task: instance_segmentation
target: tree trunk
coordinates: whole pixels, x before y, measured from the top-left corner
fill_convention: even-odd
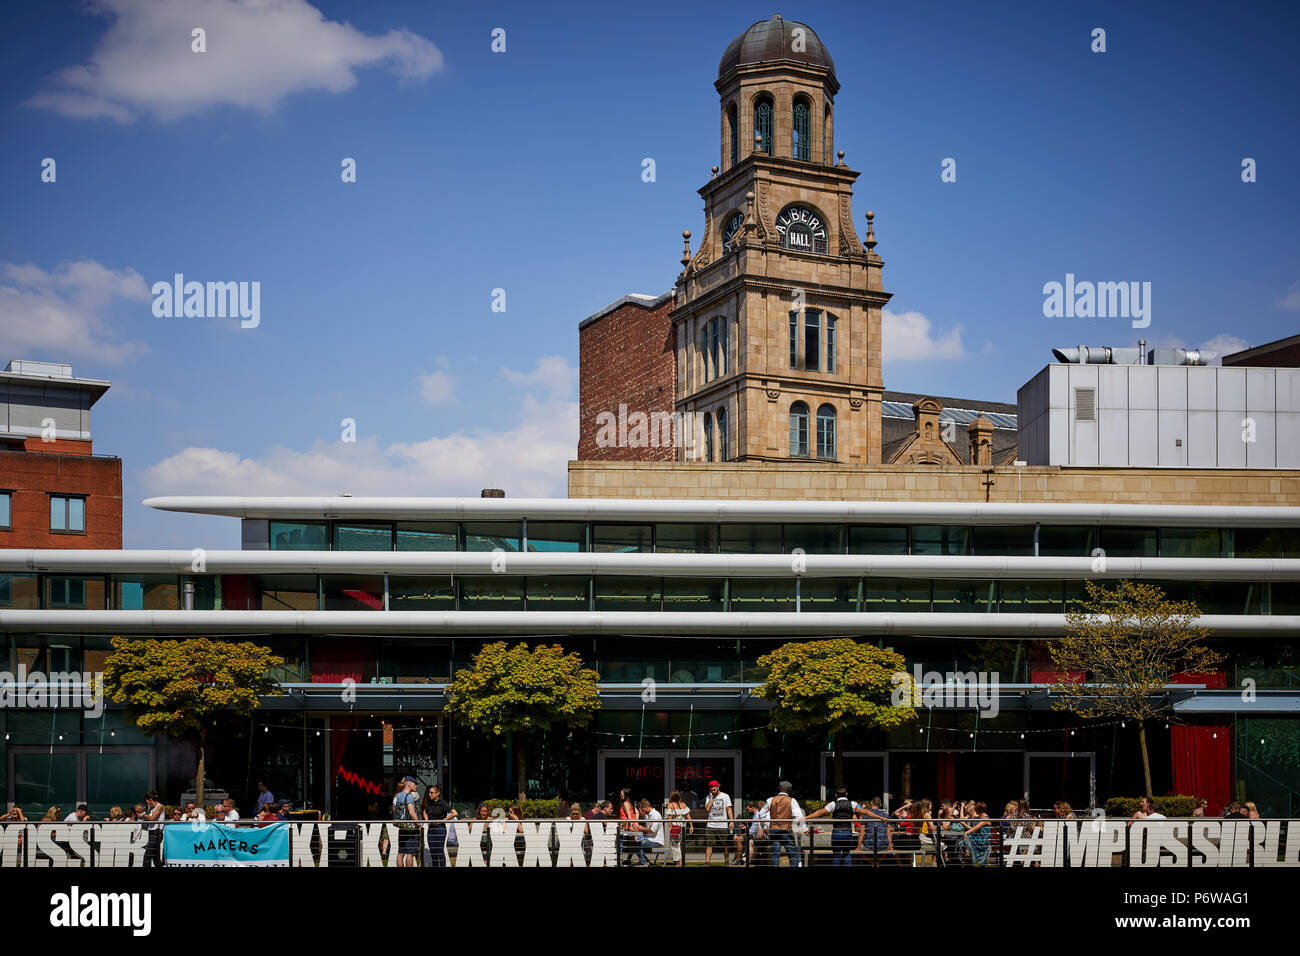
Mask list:
[[[201,727],[199,740],[195,796],[196,808],[202,810],[204,806],[205,757],[206,735],[206,729]]]
[[[843,786],[843,756],[841,744],[841,734],[838,732],[833,735],[832,745],[834,750],[834,783],[836,790]]]
[[[1143,795],[1149,797],[1154,797],[1151,775],[1150,764],[1145,727],[1145,721],[1139,721],[1139,734],[1142,756],[1145,785],[1145,790]]]
[[[517,772],[518,800],[521,802],[527,799],[526,792],[527,777],[526,776],[526,755],[521,741],[515,740],[515,746],[516,768]]]

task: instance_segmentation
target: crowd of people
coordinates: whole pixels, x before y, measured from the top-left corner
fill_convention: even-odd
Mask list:
[[[772,798],[747,801],[742,814],[717,780],[712,780],[696,814],[680,790],[672,790],[661,809],[646,798],[636,799],[631,789],[621,789],[616,800],[599,800],[584,809],[581,803],[565,801],[560,808],[559,837],[580,833],[585,852],[590,853],[592,821],[617,821],[620,859],[627,865],[651,866],[653,861],[684,867],[687,850],[702,851],[704,865],[712,865],[716,854],[723,866],[756,865],[801,865],[816,820],[826,817],[830,832],[830,866],[852,866],[855,854],[915,853],[934,862],[987,864],[996,829],[1037,822],[1024,801],[1009,803],[998,821],[990,818],[986,805],[978,801],[943,801],[936,806],[928,799],[904,801],[891,815],[877,796],[862,804],[851,799],[846,788],[839,788],[831,800],[807,813],[794,796],[790,782],[781,780]],[[398,829],[397,854],[398,866],[447,866],[449,847],[460,847],[455,824],[459,815],[434,784],[427,787],[422,800],[417,796],[418,782],[408,776],[402,780],[393,802],[393,818]],[[525,851],[524,813],[517,804],[495,814],[482,802],[469,819],[481,825],[481,850],[486,858],[499,843],[508,845],[522,857]],[[1074,817],[1069,804],[1057,803],[1057,816]]]
[[[107,815],[98,821],[93,819],[87,804],[81,803],[65,817],[60,806],[51,806],[38,821],[30,821],[20,806],[12,803],[0,823],[25,822],[71,825],[89,823],[137,824],[146,840],[143,862],[144,867],[161,867],[162,829],[166,823],[198,823],[209,822],[205,809],[192,799],[168,809],[157,791],[148,791],[140,801],[129,807],[112,806]],[[266,826],[276,822],[291,820],[292,804],[287,800],[276,802],[273,794],[263,781],[258,783],[259,794],[255,812],[249,820],[242,817],[233,798],[225,798],[214,806],[211,822],[232,825]]]
[[[755,865],[801,865],[819,819],[825,818],[829,829],[830,866],[849,866],[865,852],[874,863],[884,855],[913,854],[922,865],[987,865],[997,843],[1015,828],[1040,828],[1044,816],[1033,813],[1025,799],[1006,802],[999,817],[991,817],[983,801],[907,799],[890,812],[878,796],[860,804],[841,786],[828,803],[807,812],[792,795],[792,784],[782,780],[771,798],[747,801],[741,813],[717,780],[712,780],[704,797],[674,789],[661,807],[625,788],[615,800],[599,800],[587,805],[562,799],[551,840],[579,840],[588,860],[592,851],[591,822],[617,821],[619,860],[626,865],[651,866],[653,861],[684,867],[688,850],[701,851],[704,865],[712,865],[716,853],[722,866]],[[428,785],[420,797],[415,777],[405,776],[392,799],[392,821],[397,832],[395,865],[445,867],[459,844],[458,813],[437,784]],[[165,823],[208,822],[206,811],[192,799],[168,809],[153,790],[132,807],[113,806],[103,822],[138,824],[147,839],[144,866],[161,866],[162,827]],[[485,861],[494,853],[514,852],[522,859],[526,849],[523,809],[518,804],[494,811],[484,801],[465,822],[475,823]],[[211,822],[258,827],[293,819],[290,800],[277,801],[266,783],[259,781],[256,807],[250,819],[242,817],[234,800],[227,797],[213,807]],[[84,802],[64,817],[60,806],[51,806],[38,822],[44,824],[94,823]],[[1233,801],[1224,807],[1224,819],[1260,819],[1255,803]],[[1152,799],[1144,796],[1132,819],[1166,820]],[[1070,803],[1057,800],[1051,813],[1055,819],[1076,819]],[[0,822],[29,822],[21,807],[13,804]],[[1209,800],[1197,799],[1193,816],[1207,816]],[[387,836],[381,851],[388,854]]]

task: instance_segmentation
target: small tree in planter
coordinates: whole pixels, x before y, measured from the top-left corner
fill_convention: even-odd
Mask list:
[[[1170,601],[1160,588],[1145,583],[1121,580],[1111,589],[1086,580],[1087,597],[1081,609],[1066,614],[1066,635],[1050,643],[1049,650],[1057,674],[1051,690],[1054,709],[1071,711],[1085,718],[1108,716],[1131,719],[1138,725],[1146,795],[1152,795],[1152,782],[1145,722],[1172,709],[1163,691],[1176,673],[1211,673],[1223,662],[1224,656],[1199,643],[1212,633],[1196,623],[1201,613],[1193,601]],[[1079,674],[1087,675],[1086,681],[1074,679]]]
[[[107,697],[126,706],[127,717],[148,735],[163,733],[176,737],[191,733],[197,735],[196,805],[203,807],[207,719],[217,711],[230,710],[241,716],[250,716],[264,696],[278,696],[283,692],[268,672],[285,662],[266,648],[250,642],[230,643],[201,638],[178,640],[112,638],[113,653],[106,660],[103,678]]]
[[[854,727],[895,728],[915,718],[911,675],[907,675],[905,659],[897,652],[844,638],[787,643],[758,659],[758,666],[768,672],[763,684],[754,690],[753,696],[774,701],[770,725],[781,731],[823,731],[833,737],[835,787],[843,785],[841,732]],[[901,706],[894,701],[907,701]]]
[[[601,705],[598,692],[599,674],[585,667],[578,653],[566,653],[560,645],[540,645],[530,650],[524,642],[510,647],[503,641],[485,645],[475,657],[471,666],[459,672],[448,688],[446,712],[479,732],[495,736],[546,732],[555,726],[582,727],[589,723]],[[515,748],[519,800],[526,800],[526,755],[522,745]]]

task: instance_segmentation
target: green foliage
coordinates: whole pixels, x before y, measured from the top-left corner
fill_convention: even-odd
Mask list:
[[[1300,766],[1300,724],[1293,718],[1277,718],[1271,719],[1251,718],[1238,724],[1238,755],[1249,764],[1275,772],[1279,770]]]
[[[127,715],[145,734],[165,733],[174,736],[200,730],[203,719],[217,711],[229,709],[245,717],[258,707],[260,696],[278,696],[283,692],[267,672],[283,664],[283,660],[257,644],[217,642],[206,638],[178,640],[112,638],[113,653],[106,660],[103,677],[106,695],[116,702],[126,704]]]
[[[499,808],[505,812],[512,806],[519,806],[525,819],[554,819],[560,816],[559,799],[528,799],[523,801],[507,799],[494,799],[482,801],[488,805],[490,812]],[[588,807],[584,804],[584,810]]]
[[[1059,675],[1084,671],[1091,686],[1062,679],[1052,687],[1053,705],[1057,710],[1070,710],[1084,717],[1119,716],[1141,721],[1166,711],[1171,706],[1160,692],[1177,672],[1213,672],[1225,658],[1199,643],[1211,633],[1196,623],[1201,612],[1193,602],[1168,600],[1160,588],[1145,583],[1121,580],[1111,589],[1086,580],[1087,597],[1080,610],[1066,614],[1066,635],[1048,644],[1053,663]]]
[[[1190,817],[1195,809],[1196,797],[1181,795],[1153,797],[1153,802],[1160,813],[1170,817]],[[1130,817],[1140,808],[1140,797],[1113,797],[1106,801],[1106,812],[1107,816]]]
[[[530,650],[524,642],[509,648],[505,642],[496,642],[484,646],[476,656],[471,667],[460,672],[449,686],[446,713],[485,734],[527,733],[550,730],[553,726],[580,727],[589,722],[601,705],[598,693],[599,674],[585,667],[578,653],[565,653],[562,647],[541,645]]]
[[[758,666],[766,670],[766,679],[752,695],[774,701],[770,725],[782,731],[817,731],[832,734],[857,726],[884,728],[896,727],[914,719],[912,682],[901,654],[847,638],[787,643],[758,659]]]

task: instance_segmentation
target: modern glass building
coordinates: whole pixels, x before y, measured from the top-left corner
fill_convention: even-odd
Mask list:
[[[592,798],[626,785],[654,798],[717,777],[735,797],[763,797],[780,776],[814,796],[830,781],[830,740],[769,730],[766,702],[753,699],[761,655],[787,641],[843,636],[891,647],[924,671],[997,673],[999,715],[990,719],[969,706],[922,708],[918,722],[896,731],[848,734],[844,772],[855,795],[963,796],[994,803],[1027,795],[1036,808],[1063,798],[1080,807],[1143,789],[1135,728],[1110,721],[1090,724],[1051,708],[1049,643],[1083,595],[1085,580],[1141,579],[1196,602],[1228,662],[1220,675],[1184,675],[1168,688],[1174,723],[1148,728],[1157,790],[1242,793],[1270,813],[1296,815],[1300,805],[1300,508],[842,502],[206,497],[150,499],[157,509],[241,518],[243,549],[236,551],[0,551],[0,632],[9,669],[92,672],[101,668],[112,635],[255,640],[286,660],[278,676],[286,695],[268,700],[251,722],[220,717],[209,732],[209,778],[247,804],[263,779],[277,795],[345,817],[363,816],[399,772],[445,781],[458,803],[513,795],[514,747],[527,747],[530,795]],[[112,706],[95,718],[74,709],[1,709],[5,796],[31,811],[87,799],[97,811],[157,784],[171,799],[192,785],[193,753],[187,742],[143,738]],[[485,642],[557,643],[577,652],[601,677],[602,711],[589,729],[524,740],[484,738],[442,717],[446,685]]]

